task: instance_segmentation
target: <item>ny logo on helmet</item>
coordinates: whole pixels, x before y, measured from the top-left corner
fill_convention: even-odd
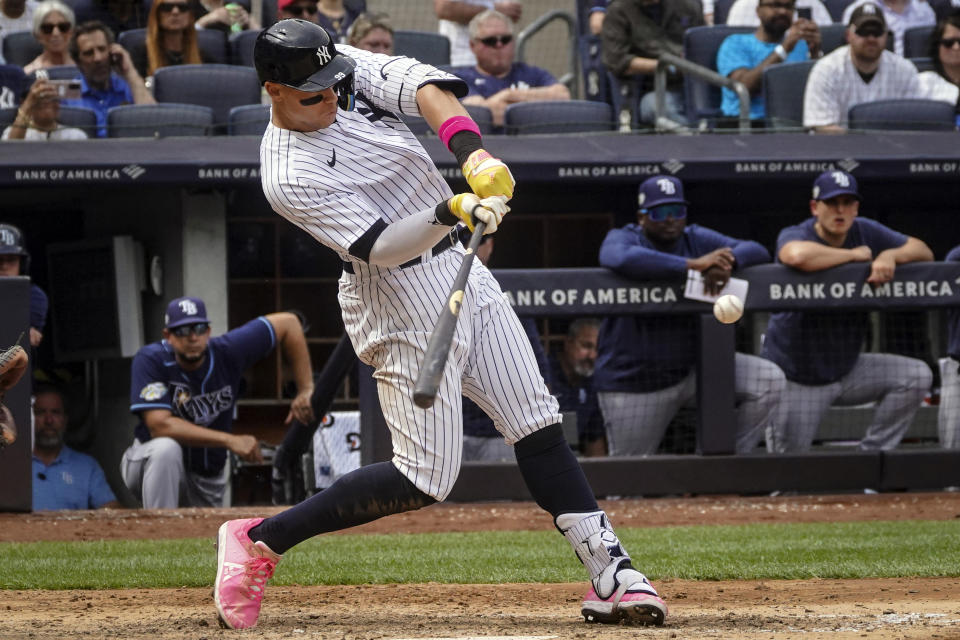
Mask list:
[[[327,46],[323,46],[318,48],[317,52],[317,56],[319,61],[321,65],[325,65],[329,63],[331,59],[331,54],[330,54]]]
[[[674,184],[671,180],[665,178],[657,180],[657,184],[662,193],[669,195],[676,194],[676,188]]]
[[[178,303],[181,310],[184,314],[192,316],[198,314],[198,307],[193,301],[189,300],[183,300]]]

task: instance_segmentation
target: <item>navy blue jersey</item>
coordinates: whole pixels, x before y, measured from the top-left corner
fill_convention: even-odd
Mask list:
[[[561,412],[576,412],[578,434],[581,444],[597,440],[605,436],[604,423],[592,377],[582,378],[579,385],[571,385],[565,375],[559,359],[552,357],[548,360],[549,370],[548,383],[551,393],[557,398]]]
[[[486,99],[505,89],[524,89],[551,86],[557,83],[556,79],[544,69],[518,62],[513,64],[508,74],[502,78],[482,73],[475,66],[454,67],[451,72],[465,81],[469,88],[469,95],[478,95]]]
[[[763,356],[780,366],[788,380],[807,385],[821,385],[837,381],[851,371],[856,362],[866,335],[868,317],[866,312],[778,312],[771,315],[763,345]],[[875,258],[882,251],[904,246],[908,237],[868,218],[857,217],[847,235],[842,248],[849,249],[864,245],[869,246]],[[779,234],[777,244],[777,263],[782,246],[792,241],[809,241],[827,245],[817,234],[814,227],[816,220],[812,217],[800,224],[784,228]]]
[[[225,432],[231,432],[240,379],[245,370],[269,354],[276,344],[276,336],[272,325],[265,317],[259,317],[242,326],[209,340],[205,364],[194,371],[188,372],[181,369],[169,344],[165,340],[144,346],[134,357],[131,367],[130,411],[141,417],[134,434],[142,443],[152,439],[149,430],[142,420],[141,412],[153,409],[168,409],[176,416],[200,426]],[[226,459],[226,448],[184,447],[184,462],[187,470],[208,476],[219,474],[222,470]]]
[[[645,315],[606,317],[600,328],[594,385],[598,391],[627,392],[650,392],[671,386],[684,379],[696,362],[696,316],[687,314],[678,316],[657,316]],[[687,270],[687,259],[701,256],[723,247],[730,247],[736,259],[736,269],[770,261],[769,252],[760,244],[730,237],[708,228],[694,224],[685,227],[683,235],[670,250],[660,250],[648,239],[639,225],[630,224],[608,232],[600,249],[599,264],[627,277],[641,280],[685,278]]]

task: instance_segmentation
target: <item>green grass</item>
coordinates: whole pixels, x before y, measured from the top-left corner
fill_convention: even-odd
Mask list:
[[[639,568],[652,579],[673,578],[705,580],[844,578],[934,576],[960,576],[960,521],[905,521],[816,524],[763,524],[743,526],[624,528],[617,531]],[[442,534],[327,536],[311,540],[290,551],[279,567],[272,584],[336,584],[436,582],[459,583],[560,582],[584,580],[583,571],[564,539],[552,531]],[[205,586],[212,584],[215,573],[215,553],[210,539],[148,541],[1,543],[0,548],[5,567],[0,577],[0,589],[49,589]]]

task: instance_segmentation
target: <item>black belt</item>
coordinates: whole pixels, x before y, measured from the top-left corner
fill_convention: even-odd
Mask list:
[[[460,243],[460,238],[458,234],[458,228],[454,228],[435,245],[431,248],[432,256],[434,257],[444,252]],[[398,266],[402,269],[417,265],[421,263],[423,257],[419,256]],[[343,261],[343,271],[351,275],[355,273],[352,262]],[[466,227],[461,227],[465,230],[469,233]]]

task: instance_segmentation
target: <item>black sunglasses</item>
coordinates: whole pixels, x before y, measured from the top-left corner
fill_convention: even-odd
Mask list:
[[[504,46],[512,42],[514,36],[510,34],[506,34],[504,35],[494,36],[478,39],[479,42],[488,47]]]
[[[641,212],[648,216],[651,221],[658,222],[662,222],[670,218],[678,220],[686,218],[687,212],[686,205],[679,203],[670,203],[657,206],[647,209],[641,209]]]
[[[870,37],[880,38],[885,35],[886,31],[884,28],[877,26],[869,26],[854,30],[856,35],[863,38]]]
[[[312,5],[301,6],[297,5],[291,6],[286,8],[285,11],[295,16],[300,17],[305,13],[309,15],[315,15],[318,11],[318,6],[310,4]]]
[[[170,3],[163,3],[159,5],[158,10],[164,13],[169,13],[176,9],[181,13],[185,13],[191,10],[191,6],[189,3],[179,2],[172,2]]]
[[[71,30],[72,26],[69,22],[61,22],[57,23],[42,23],[39,28],[41,32],[47,35],[51,35],[56,27],[61,33],[66,33]]]
[[[209,323],[194,323],[196,324],[183,325],[176,327],[170,330],[173,335],[180,338],[187,338],[191,333],[198,336],[203,335],[208,331],[210,327]]]
[[[959,44],[960,44],[960,38],[945,38],[940,41],[940,46],[948,49],[953,48]]]

